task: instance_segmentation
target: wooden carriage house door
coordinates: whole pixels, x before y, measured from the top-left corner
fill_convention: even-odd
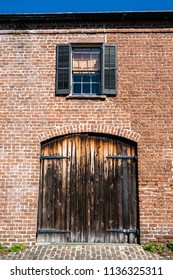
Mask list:
[[[107,136],[94,134],[72,134],[66,136],[57,138],[49,142],[42,145],[41,158],[41,173],[39,197],[38,225],[37,236],[37,241],[42,242],[112,242],[121,243],[125,242],[134,243],[138,242],[137,194],[136,177],[136,151],[134,146],[130,144]]]

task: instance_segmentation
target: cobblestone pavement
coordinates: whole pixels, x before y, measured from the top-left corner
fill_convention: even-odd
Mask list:
[[[148,252],[143,249],[142,246],[135,244],[105,244],[76,244],[59,244],[43,245],[37,244],[31,247],[29,247],[22,251],[5,255],[0,255],[0,259],[11,260],[151,260],[164,259],[160,255]]]

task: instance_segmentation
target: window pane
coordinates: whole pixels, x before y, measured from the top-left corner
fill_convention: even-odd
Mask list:
[[[73,52],[73,71],[82,70],[88,70],[92,71],[92,70],[96,71],[100,70],[100,50],[98,49],[75,49]]]
[[[81,60],[82,60],[82,53],[80,52],[73,52],[73,56],[74,60],[78,61]]]
[[[81,82],[81,75],[74,74],[73,77],[73,81],[76,82]]]
[[[73,93],[76,94],[81,94],[81,84],[74,84],[73,87]]]
[[[79,75],[80,74],[74,74],[73,77],[73,93],[78,94],[99,94],[100,92],[100,75],[96,74],[92,75],[83,74]]]
[[[90,94],[90,84],[83,84],[83,93],[86,94]]]
[[[99,75],[95,74],[97,75],[92,75],[92,82],[100,82],[100,75]]]
[[[95,54],[95,52],[92,56],[93,65],[92,69],[96,71],[100,70],[100,53]]]
[[[90,75],[83,75],[83,82],[90,82]]]
[[[82,60],[88,62],[90,59],[90,53],[89,52],[85,52],[84,54],[83,52],[82,59]]]
[[[99,83],[97,84],[93,84],[92,87],[92,93],[95,94],[99,94],[100,92],[100,84]]]

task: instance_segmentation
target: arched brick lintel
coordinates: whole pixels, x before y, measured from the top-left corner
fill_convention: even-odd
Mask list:
[[[41,133],[39,136],[40,143],[41,142],[42,142],[52,138],[55,137],[67,134],[75,133],[88,132],[100,133],[109,134],[126,138],[127,139],[134,141],[137,143],[138,143],[141,135],[133,131],[119,127],[108,125],[94,125],[84,124],[80,124],[78,125],[71,125],[61,126],[57,126],[46,131]]]

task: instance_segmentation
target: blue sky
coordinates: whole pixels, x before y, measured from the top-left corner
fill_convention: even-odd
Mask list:
[[[144,0],[146,1],[140,0],[47,0],[0,0],[0,14],[4,14],[23,13],[53,13],[58,12],[56,13],[67,12],[101,12],[106,11],[104,12],[115,11],[147,11],[154,10],[152,11],[165,10],[173,10],[173,0]]]

